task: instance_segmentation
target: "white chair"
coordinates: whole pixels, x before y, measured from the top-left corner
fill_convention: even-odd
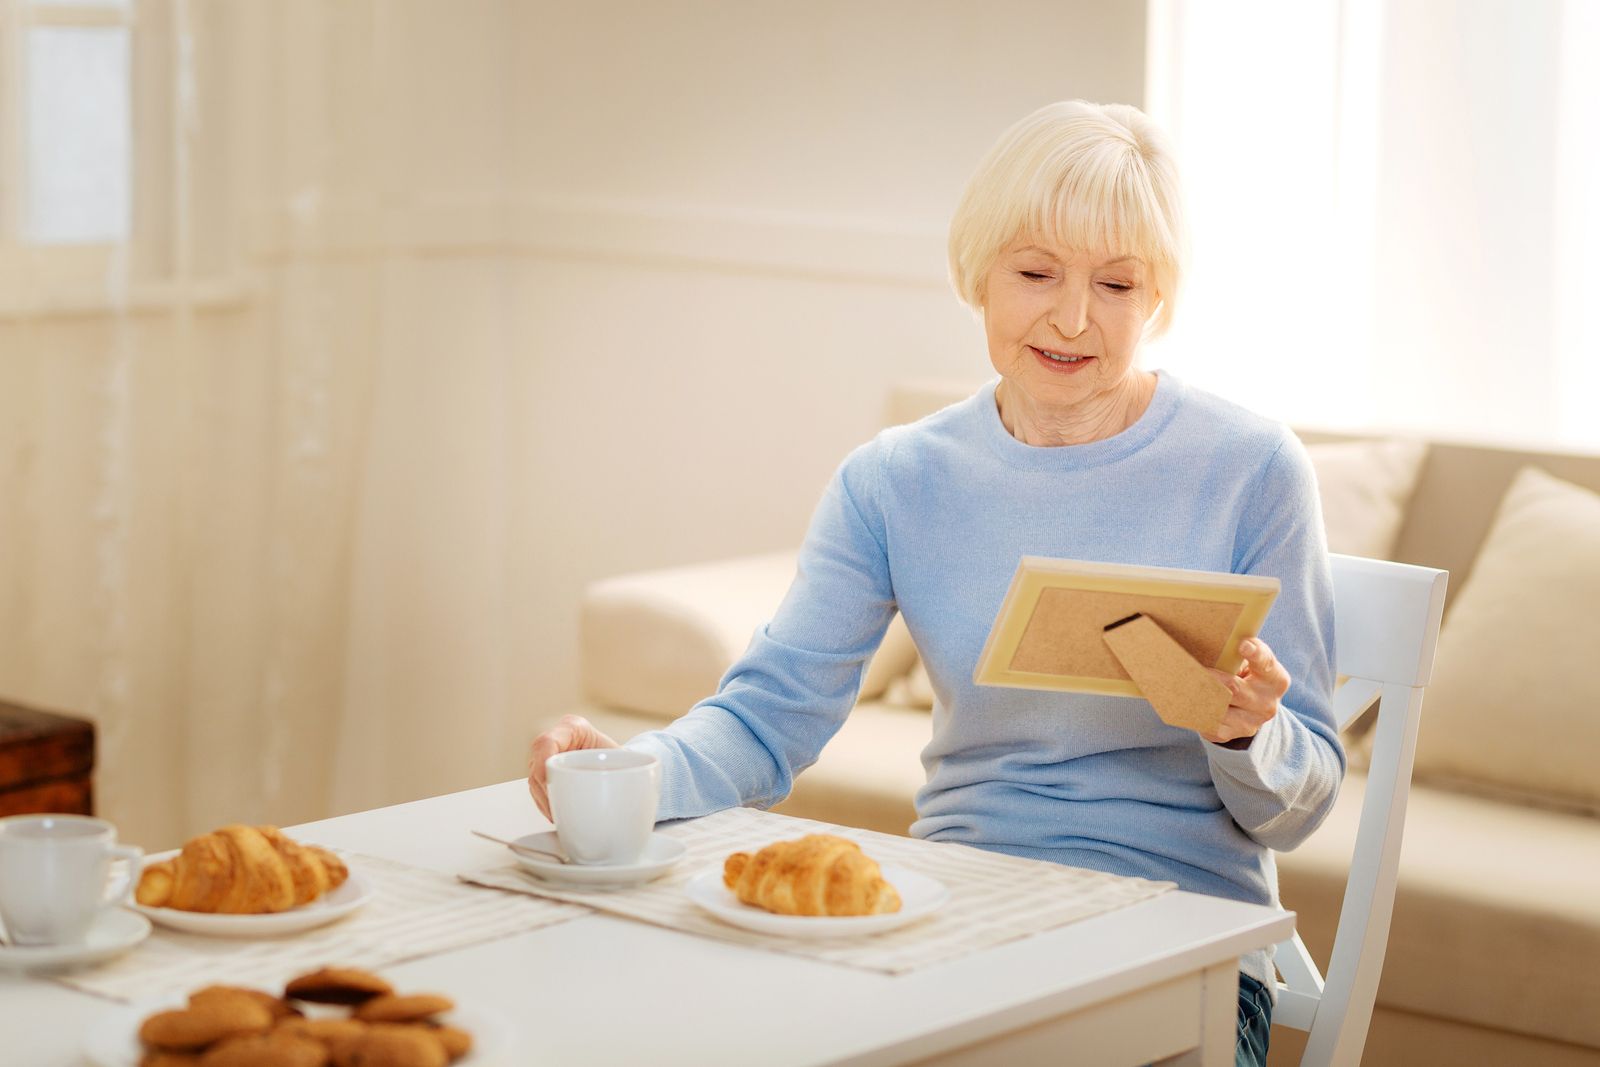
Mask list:
[[[1326,979],[1312,960],[1298,934],[1277,947],[1277,965],[1282,977],[1272,1023],[1309,1032],[1301,1067],[1354,1067],[1360,1063],[1385,954],[1394,900],[1402,836],[1424,689],[1430,680],[1449,574],[1441,570],[1334,554],[1332,558],[1338,671],[1349,679],[1334,693],[1334,713],[1342,729],[1378,701],[1373,749],[1353,856]]]

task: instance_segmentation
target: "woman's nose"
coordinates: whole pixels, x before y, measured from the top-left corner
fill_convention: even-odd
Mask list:
[[[1085,287],[1078,285],[1066,285],[1051,310],[1049,323],[1065,338],[1070,340],[1083,332],[1087,324],[1088,293]]]

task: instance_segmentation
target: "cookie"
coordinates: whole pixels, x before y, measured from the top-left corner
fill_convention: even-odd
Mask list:
[[[468,1054],[473,1046],[473,1037],[469,1032],[458,1027],[436,1024],[426,1024],[445,1049],[447,1054],[452,1062]]]
[[[303,1015],[301,1011],[283,999],[260,990],[241,987],[221,985],[214,985],[205,987],[190,994],[189,1001],[190,1006],[230,997],[247,999],[266,1007],[275,1021]]]
[[[358,1020],[340,1017],[328,1017],[315,1019],[297,1018],[281,1021],[273,1032],[290,1034],[315,1040],[331,1048],[340,1042],[359,1036],[367,1030],[367,1024]]]
[[[163,1050],[149,1050],[143,1054],[139,1061],[139,1067],[196,1067],[200,1062],[200,1055],[196,1053],[178,1052]]]
[[[376,996],[393,993],[393,987],[386,981],[373,973],[353,968],[326,967],[292,979],[285,988],[285,996],[292,999],[320,1003],[348,1005],[360,1004]]]
[[[433,994],[413,994],[409,995],[389,995],[374,997],[355,1009],[353,1017],[368,1022],[417,1022],[453,1009],[455,1005],[449,997]]]
[[[325,1045],[309,1038],[277,1032],[255,1035],[226,1040],[211,1047],[198,1060],[200,1067],[326,1067],[331,1054]]]
[[[374,1024],[360,1037],[337,1045],[333,1055],[333,1067],[446,1067],[450,1058],[439,1038],[426,1027],[410,1024]]]
[[[183,1009],[157,1013],[144,1020],[139,1029],[139,1038],[149,1047],[172,1051],[190,1051],[202,1049],[225,1038],[265,1032],[272,1025],[272,1015],[266,1007],[242,997],[225,997]]]

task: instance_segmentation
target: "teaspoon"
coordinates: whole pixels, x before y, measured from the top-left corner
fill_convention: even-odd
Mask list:
[[[478,830],[474,830],[470,832],[479,837],[504,846],[515,852],[523,853],[553,860],[563,864],[568,864],[572,862],[565,856],[557,852],[527,846],[500,838]]]

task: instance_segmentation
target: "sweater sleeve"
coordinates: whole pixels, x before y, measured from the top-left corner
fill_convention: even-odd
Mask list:
[[[1297,847],[1319,826],[1333,806],[1346,766],[1331,705],[1335,663],[1332,584],[1314,471],[1298,439],[1288,437],[1270,458],[1244,502],[1234,560],[1236,572],[1275,576],[1282,587],[1260,635],[1291,674],[1291,686],[1280,702],[1280,712],[1264,725],[1247,748],[1237,750],[1206,744],[1212,777],[1222,801],[1238,825],[1259,844],[1283,852]]]
[[[694,817],[735,806],[771,806],[788,796],[796,776],[814,763],[826,742],[838,731],[856,700],[867,666],[896,611],[886,552],[878,486],[881,437],[851,453],[832,478],[815,512],[799,554],[796,577],[774,617],[756,633],[746,651],[719,683],[719,689],[665,729],[638,735],[627,746],[656,754],[663,765],[660,820]]]

